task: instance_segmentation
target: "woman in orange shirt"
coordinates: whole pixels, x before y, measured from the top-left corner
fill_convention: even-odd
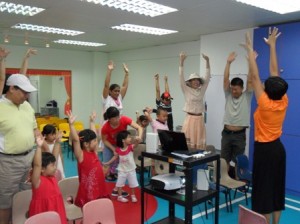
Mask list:
[[[248,52],[250,71],[253,87],[258,105],[254,115],[254,129],[255,138],[254,149],[253,172],[252,205],[252,210],[264,215],[269,223],[277,224],[279,223],[281,212],[285,207],[285,188],[286,156],[285,149],[280,140],[282,132],[282,128],[288,105],[288,98],[286,94],[288,87],[288,83],[279,76],[276,51],[276,41],[280,34],[277,28],[269,29],[269,37],[264,39],[270,48],[270,77],[264,83],[264,87],[262,86],[257,65],[255,60],[256,54],[253,50],[249,34],[247,34],[245,47]]]

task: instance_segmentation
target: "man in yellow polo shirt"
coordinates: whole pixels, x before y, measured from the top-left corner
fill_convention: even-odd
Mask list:
[[[1,185],[0,190],[0,224],[9,224],[11,216],[12,200],[13,195],[22,189],[22,183],[24,183],[29,172],[34,154],[33,146],[35,141],[35,133],[37,126],[34,115],[34,111],[30,104],[26,100],[28,99],[30,92],[36,91],[36,87],[32,86],[28,78],[21,74],[13,74],[7,80],[6,85],[9,87],[7,93],[0,100],[0,181]]]

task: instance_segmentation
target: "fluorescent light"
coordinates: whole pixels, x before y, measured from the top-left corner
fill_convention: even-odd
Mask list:
[[[300,1],[296,0],[297,1],[293,0],[235,0],[235,1],[243,3],[254,6],[260,8],[270,11],[272,11],[280,14],[284,14],[293,12],[300,11]]]
[[[107,45],[102,43],[88,42],[79,41],[69,40],[65,40],[61,39],[59,40],[52,41],[55,43],[64,44],[75,45],[86,46],[97,47]]]
[[[129,31],[134,32],[149,34],[156,35],[164,35],[178,32],[178,31],[163,29],[151,27],[137,25],[131,24],[122,24],[118,26],[116,26],[110,27],[113,29]]]
[[[1,1],[0,4],[0,12],[5,12],[15,14],[20,14],[26,16],[32,16],[41,12],[45,10],[46,9],[41,8],[28,6],[19,4],[5,2]]]
[[[49,33],[65,35],[74,36],[81,34],[85,33],[84,32],[72,30],[61,29],[59,28],[49,27],[36,25],[30,24],[17,24],[11,27],[12,28],[24,30],[40,32]]]
[[[144,0],[80,0],[82,1],[91,2],[105,6],[112,7],[122,10],[134,13],[136,13],[152,17],[159,16],[165,14],[167,14],[173,12],[178,11],[178,9],[173,8],[159,4]]]

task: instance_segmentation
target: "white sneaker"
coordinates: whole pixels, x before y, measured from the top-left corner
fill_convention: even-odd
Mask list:
[[[138,202],[137,201],[137,199],[135,195],[131,195],[131,201],[134,203]]]
[[[128,199],[125,198],[121,196],[118,196],[117,201],[123,202],[124,203],[128,202]]]

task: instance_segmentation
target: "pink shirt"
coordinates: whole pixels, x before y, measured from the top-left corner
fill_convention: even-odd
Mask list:
[[[166,121],[164,125],[163,123],[156,120],[152,120],[152,122],[150,122],[151,128],[152,126],[153,133],[157,133],[157,130],[160,129],[165,130],[169,130],[168,127],[167,123]]]
[[[182,68],[180,65],[179,69],[180,81],[181,88],[185,98],[185,104],[183,110],[184,111],[188,113],[198,114],[201,113],[205,112],[205,108],[204,106],[203,99],[211,77],[210,70],[211,69],[206,69],[206,73],[204,79],[204,84],[202,84],[200,88],[196,89],[190,87],[186,85],[184,78],[183,66]]]

